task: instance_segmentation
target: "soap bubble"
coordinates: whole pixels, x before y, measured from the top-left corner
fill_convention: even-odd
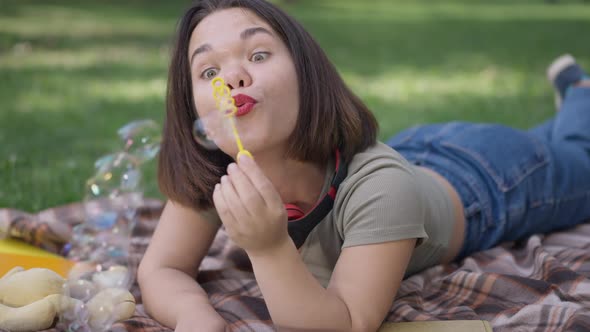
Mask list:
[[[81,301],[85,303],[93,297],[97,292],[97,287],[91,281],[81,278],[76,279],[70,279],[66,281],[65,288],[68,295],[73,298]]]
[[[100,198],[104,198],[115,199],[126,194],[140,191],[139,185],[141,178],[141,173],[139,169],[139,160],[133,156],[125,152],[117,153],[105,156],[99,159],[95,164],[97,171],[94,176],[87,181],[86,188],[86,195],[85,200],[90,200]]]
[[[231,125],[232,118],[218,111],[213,111],[208,113],[205,117],[199,117],[194,121],[192,131],[195,141],[206,149],[211,150],[218,149],[221,144],[228,144],[225,142],[232,142],[233,139]]]
[[[78,301],[70,310],[66,310],[61,313],[61,318],[56,327],[57,331],[80,332],[93,332],[89,326],[89,312],[84,301]]]
[[[161,137],[158,124],[150,120],[134,121],[118,130],[118,134],[124,142],[122,150],[99,158],[95,163],[95,174],[87,180],[84,199],[85,217],[84,222],[73,227],[71,240],[65,247],[65,254],[74,264],[68,275],[67,281],[64,286],[64,294],[80,301],[79,305],[60,314],[60,324],[70,331],[84,331],[95,332],[108,330],[119,314],[116,309],[121,299],[111,298],[109,294],[126,294],[133,283],[135,267],[130,261],[131,237],[136,221],[136,211],[143,201],[143,189],[141,185],[141,165],[154,158],[159,150]],[[89,314],[88,306],[95,306],[96,310],[106,309],[98,313],[100,319]],[[100,302],[96,299],[100,294]]]
[[[9,234],[10,222],[8,218],[0,220],[0,240],[4,239],[4,238],[8,237]]]
[[[213,131],[208,130],[209,127],[205,125],[205,123],[200,117],[194,121],[193,128],[193,136],[196,142],[205,148],[209,150],[214,150],[219,149],[213,139],[214,135]]]
[[[129,154],[140,160],[140,162],[149,160],[155,157],[159,151],[161,139],[161,131],[159,125],[152,120],[138,120],[130,123],[118,130],[119,137],[123,140],[124,146],[124,151]]]

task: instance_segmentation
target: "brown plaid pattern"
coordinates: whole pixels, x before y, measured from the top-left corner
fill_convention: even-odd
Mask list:
[[[471,256],[456,264],[436,266],[404,280],[386,321],[393,321],[484,319],[491,323],[495,331],[590,331],[590,222],[572,229],[545,236],[536,235],[520,243],[508,243]],[[234,246],[222,229],[218,234],[208,255],[204,260],[198,280],[209,295],[212,304],[229,324],[232,331],[274,331],[269,314],[256,283],[247,256],[238,248]],[[9,209],[0,209],[0,224],[7,220],[16,228],[12,235],[51,251],[58,252],[70,236],[71,227],[82,220],[83,212],[82,204],[71,204],[43,211],[35,215]],[[144,253],[162,208],[161,201],[147,200],[139,211],[140,219],[132,240],[132,260],[137,264]],[[138,304],[135,316],[127,321],[115,324],[110,330],[141,332],[170,330],[147,316],[143,310],[139,289],[136,284],[131,288]]]

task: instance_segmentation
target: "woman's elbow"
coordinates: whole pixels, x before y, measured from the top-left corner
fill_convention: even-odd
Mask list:
[[[377,314],[371,313],[367,315],[367,312],[360,312],[352,310],[345,302],[346,309],[348,314],[346,318],[348,318],[350,326],[349,330],[352,332],[374,332],[378,330],[382,322],[379,318]]]
[[[372,312],[363,312],[365,313],[357,312],[358,313],[349,312],[350,316],[351,326],[351,331],[356,332],[366,332],[370,331],[373,332],[378,330],[382,324],[385,317],[379,317],[382,316]]]
[[[360,319],[356,319],[358,320],[352,321],[352,327],[351,331],[354,332],[374,332],[378,330],[381,325],[381,323],[375,324],[375,322],[368,320]]]

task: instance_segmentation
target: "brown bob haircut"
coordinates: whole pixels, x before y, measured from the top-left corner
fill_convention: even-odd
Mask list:
[[[296,125],[289,140],[290,145],[284,157],[324,165],[334,154],[334,150],[338,147],[345,162],[349,162],[353,155],[376,143],[377,123],[373,115],[358,97],[349,90],[321,48],[299,23],[274,5],[263,0],[199,0],[183,14],[177,29],[176,41],[172,51],[166,98],[166,115],[158,164],[158,181],[161,192],[170,199],[188,207],[201,210],[213,207],[212,194],[214,186],[226,171],[226,167],[234,160],[220,150],[207,150],[193,139],[192,127],[197,115],[193,100],[188,54],[189,40],[194,29],[204,17],[218,10],[236,7],[248,9],[266,22],[282,40],[290,52],[298,78],[300,109]]]

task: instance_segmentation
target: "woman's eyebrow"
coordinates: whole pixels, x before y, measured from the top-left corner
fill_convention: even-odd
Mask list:
[[[240,38],[243,40],[245,40],[249,38],[258,33],[263,33],[273,36],[273,34],[269,31],[266,29],[262,27],[254,27],[246,29],[240,34]]]
[[[272,33],[266,29],[262,27],[251,27],[253,28],[248,28],[241,32],[239,37],[243,40],[244,40],[248,39],[257,34],[260,33],[268,34],[269,36],[274,37]],[[190,64],[192,65],[194,58],[199,54],[207,52],[212,50],[212,48],[210,44],[204,44],[195,49],[195,50],[191,56],[190,60]]]
[[[196,55],[207,52],[212,50],[212,48],[210,44],[203,44],[196,49],[191,56],[190,62],[191,66]]]

